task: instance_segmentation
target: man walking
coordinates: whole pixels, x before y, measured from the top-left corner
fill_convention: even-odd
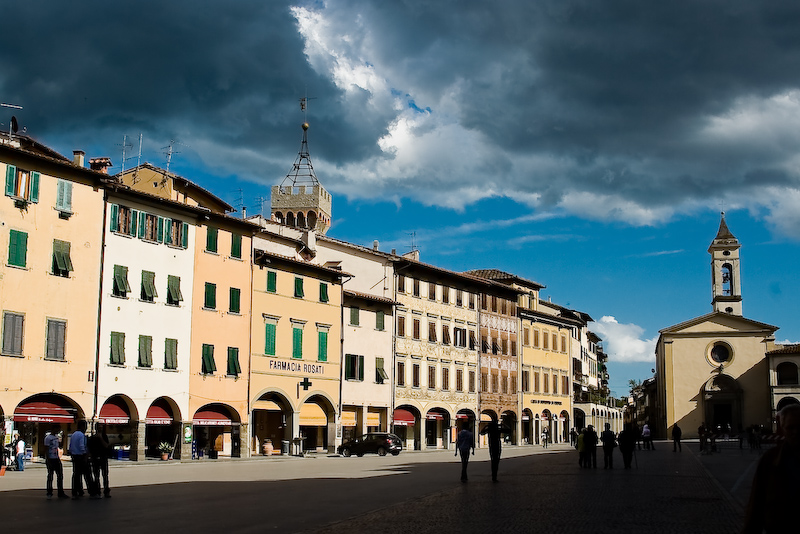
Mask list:
[[[462,470],[461,475],[461,482],[468,482],[467,469],[469,458],[470,448],[472,451],[472,455],[474,455],[474,436],[469,427],[469,421],[463,421],[462,428],[457,437],[456,448],[457,449],[456,456],[459,452],[461,455]]]
[[[90,456],[94,482],[97,486],[97,496],[100,492],[101,474],[102,476],[104,497],[111,498],[110,492],[108,470],[108,461],[110,444],[103,424],[98,424],[92,436],[88,440],[88,448]]]
[[[84,495],[83,484],[83,480],[85,480],[87,489],[94,498],[94,485],[89,465],[85,432],[88,425],[85,420],[78,421],[78,429],[72,435],[70,439],[69,448],[73,464],[72,489],[72,499],[78,500]]]
[[[17,471],[24,471],[25,448],[26,446],[25,441],[21,438],[19,434],[15,434],[16,445],[15,450],[15,454],[17,465]]]
[[[613,431],[610,430],[610,423],[605,423],[605,429],[601,434],[600,439],[602,443],[604,456],[604,469],[613,469],[613,452],[615,447],[617,446],[616,441],[616,437]]]
[[[592,425],[588,425],[584,438],[584,445],[586,453],[585,458],[586,467],[589,467],[590,462],[592,468],[597,468],[596,451],[598,440],[597,434]]]
[[[497,482],[497,476],[501,452],[501,439],[504,434],[508,434],[510,433],[506,428],[501,426],[495,421],[491,421],[480,434],[488,436],[488,441],[491,463],[492,481]]]
[[[672,434],[673,444],[673,452],[682,451],[681,440],[682,435],[682,431],[677,422],[673,427],[671,434]]]
[[[51,499],[53,495],[53,479],[55,474],[57,480],[58,499],[68,498],[63,487],[63,467],[60,456],[60,440],[59,436],[60,428],[54,425],[44,439],[44,444],[47,450],[46,455],[47,480],[46,485],[46,495],[47,499]]]

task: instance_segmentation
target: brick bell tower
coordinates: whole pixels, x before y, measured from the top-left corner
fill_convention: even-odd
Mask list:
[[[321,184],[315,174],[309,152],[307,134],[309,127],[308,122],[303,122],[302,127],[303,133],[301,147],[292,169],[283,180],[280,185],[273,186],[271,190],[271,220],[297,228],[311,230],[324,235],[331,226],[332,198],[330,194]],[[301,103],[301,108],[304,112],[306,108],[306,98],[302,98]]]

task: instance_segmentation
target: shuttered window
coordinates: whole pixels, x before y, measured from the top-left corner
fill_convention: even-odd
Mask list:
[[[141,300],[149,302],[153,302],[157,294],[155,286],[155,273],[148,271],[142,271]]]
[[[115,296],[122,297],[126,297],[128,292],[131,290],[128,280],[128,269],[126,266],[114,265],[113,294]]]
[[[52,271],[55,276],[68,277],[70,272],[74,270],[70,255],[70,243],[65,241],[57,240],[53,240],[53,254]]]
[[[148,368],[152,366],[152,336],[139,335],[139,357],[138,366]]]
[[[276,293],[276,283],[277,273],[273,271],[267,271],[267,292]]]
[[[30,172],[26,170],[20,169],[12,165],[7,165],[5,187],[5,195],[26,200],[34,203],[38,203],[39,191],[40,173],[36,172]]]
[[[237,288],[230,288],[229,295],[229,312],[237,314],[240,313],[240,297],[241,291]]]
[[[328,336],[328,332],[321,329],[318,333],[318,361],[323,362],[327,362],[327,352]]]
[[[320,302],[326,303],[329,302],[328,289],[328,284],[323,282],[320,282]]]
[[[413,338],[416,339],[420,339],[420,320],[415,318],[414,320],[413,318]]]
[[[59,360],[63,361],[65,358],[65,342],[66,322],[61,320],[47,319],[47,334],[46,359],[51,360]]]
[[[450,331],[450,326],[447,324],[443,324],[442,327],[442,343],[448,346],[451,342]]]
[[[345,380],[352,380],[363,381],[364,373],[364,355],[345,354]]]
[[[4,312],[3,317],[3,336],[2,353],[12,355],[22,355],[24,319],[24,315],[10,312]]]
[[[376,383],[383,384],[389,377],[384,367],[384,358],[380,357],[376,357]]]
[[[276,353],[276,324],[272,323],[265,323],[265,354],[274,356]]]
[[[180,289],[180,277],[168,275],[167,280],[167,304],[177,306],[183,300],[182,293]]]
[[[218,229],[214,227],[207,227],[207,232],[206,251],[216,253],[218,245]]]
[[[357,326],[359,325],[360,315],[360,310],[359,308],[355,306],[351,306],[350,309],[350,325]]]
[[[120,332],[111,332],[111,346],[110,363],[113,365],[124,365],[125,361],[125,334]]]
[[[299,277],[295,277],[294,292],[294,296],[298,298],[300,298],[304,297],[303,283],[303,279]]]
[[[242,236],[238,234],[232,234],[231,249],[231,257],[238,259],[242,259]]]
[[[437,342],[436,324],[435,322],[429,322],[429,342]]]
[[[295,326],[293,328],[293,345],[292,358],[302,358],[302,345],[303,331],[301,327]]]
[[[8,257],[8,265],[19,267],[26,267],[27,253],[27,244],[28,234],[17,230],[10,229]]]
[[[376,329],[382,332],[385,328],[385,312],[381,310],[377,310],[379,311],[376,311]]]
[[[459,392],[463,392],[463,369],[456,369],[456,391]]]
[[[72,214],[72,182],[65,180],[59,179],[57,183],[56,210],[68,214]]]
[[[234,347],[228,347],[227,376],[237,376],[241,374],[241,370],[239,362],[239,349]]]
[[[204,303],[204,307],[208,309],[216,309],[216,284],[205,282]]]
[[[396,382],[397,386],[405,386],[405,362],[397,362],[397,367]]]
[[[165,341],[165,359],[164,368],[166,369],[173,370],[177,369],[177,350],[178,340],[174,339],[166,338]]]
[[[405,330],[405,317],[403,316],[398,316],[397,321],[397,334],[399,337],[403,337],[406,335]]]
[[[202,344],[202,368],[201,370],[202,374],[212,374],[216,371],[216,367],[214,357],[214,346],[209,344]]]

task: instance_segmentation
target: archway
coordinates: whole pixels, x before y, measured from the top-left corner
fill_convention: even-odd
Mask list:
[[[534,424],[532,411],[528,408],[525,408],[522,413],[522,436],[523,444],[531,444],[535,443],[533,432],[534,432],[533,425]]]
[[[44,393],[31,396],[22,401],[15,409],[13,415],[14,426],[13,431],[19,433],[29,447],[33,449],[33,455],[44,457],[46,451],[43,444],[45,435],[48,431],[55,430],[67,437],[76,427],[76,422],[85,419],[85,414],[78,404],[68,397],[54,393]],[[63,445],[67,451],[69,441],[65,440]]]
[[[782,362],[776,366],[777,385],[781,386],[786,385],[798,385],[798,368],[796,364],[792,362]]]
[[[569,412],[565,410],[562,410],[559,415],[559,420],[561,427],[560,438],[560,442],[569,442],[570,423],[570,419]]]
[[[418,450],[421,448],[421,414],[419,409],[411,405],[401,405],[396,408],[393,413],[393,425],[392,423],[393,432],[402,440],[405,449]]]
[[[315,229],[317,224],[317,217],[316,212],[312,211],[309,211],[307,215],[307,224],[308,228],[313,229]]]
[[[284,223],[284,216],[282,212],[280,211],[276,211],[273,216],[273,220],[282,224]]]
[[[330,452],[335,452],[336,424],[336,410],[330,400],[324,395],[317,393],[307,397],[301,406],[299,417],[299,437],[302,442],[301,446],[303,451]]]
[[[139,414],[134,403],[127,395],[116,394],[109,397],[101,406],[95,422],[99,425],[104,425],[106,433],[113,451],[111,457],[122,460],[127,459],[139,460],[137,453],[138,449],[138,430]]]
[[[306,220],[305,216],[302,212],[298,212],[296,217],[297,219],[297,227],[301,228],[305,228],[306,226]]]
[[[505,442],[509,444],[517,444],[517,417],[516,413],[510,410],[508,410],[502,413],[501,424],[510,430],[510,434],[507,434],[504,438]]]
[[[711,378],[704,384],[702,393],[703,403],[703,412],[705,416],[705,421],[709,423],[712,431],[722,432],[737,428],[742,424],[741,411],[742,394],[741,389],[735,379],[727,375],[720,374]]]
[[[234,457],[239,457],[241,440],[240,435],[241,420],[237,411],[228,405],[220,403],[212,403],[203,406],[195,412],[192,422],[193,426],[193,456],[200,457],[205,456],[215,460],[219,455]]]
[[[541,431],[543,443],[546,439],[548,443],[552,443],[554,439],[555,425],[554,417],[549,409],[544,409],[541,414],[542,427]]]
[[[425,416],[425,446],[428,448],[433,448],[437,449],[448,448],[450,421],[450,414],[445,408],[435,407],[428,410]]]
[[[800,401],[793,397],[784,397],[777,403],[776,410],[779,411],[785,407],[791,405],[796,404],[800,404]]]
[[[586,415],[584,411],[578,408],[573,408],[574,427],[578,433],[580,430],[586,426]]]
[[[477,425],[477,418],[475,412],[469,409],[460,409],[455,416],[456,423],[453,427],[451,433],[451,442],[455,442],[458,433],[465,423],[474,436],[478,432]]]
[[[274,391],[263,392],[253,403],[252,410],[251,453],[258,454],[290,454],[289,444],[292,437],[292,423],[293,411],[292,404],[284,394]]]
[[[295,221],[295,216],[293,212],[287,212],[286,219],[286,224],[289,226],[296,226]]]
[[[158,448],[159,444],[165,442],[174,447],[172,454],[174,458],[181,458],[182,420],[180,409],[175,401],[168,397],[158,397],[148,408],[145,419],[145,436],[146,456],[157,457],[161,454]]]

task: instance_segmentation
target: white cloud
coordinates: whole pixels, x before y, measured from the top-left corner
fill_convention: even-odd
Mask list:
[[[609,356],[609,361],[622,363],[645,362],[655,362],[655,348],[658,338],[641,339],[645,329],[635,324],[621,324],[612,316],[603,316],[600,320],[591,324],[590,329],[599,334],[602,339],[605,351]]]

